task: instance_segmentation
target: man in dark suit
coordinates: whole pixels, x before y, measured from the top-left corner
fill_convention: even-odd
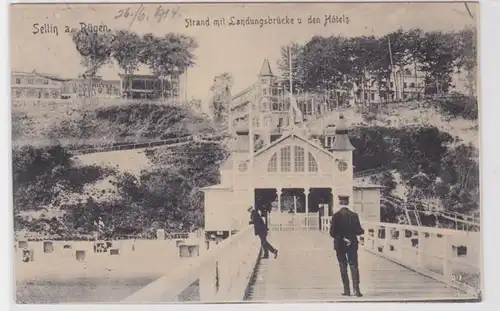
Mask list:
[[[273,247],[267,240],[268,229],[261,216],[255,208],[251,206],[251,207],[247,210],[251,212],[251,219],[249,223],[254,226],[254,232],[256,236],[259,236],[264,254],[263,258],[265,259],[269,258],[269,251],[274,254],[274,258],[277,258],[278,250]]]
[[[348,277],[347,265],[350,265],[351,274],[353,285],[354,295],[358,297],[362,296],[359,286],[360,280],[358,265],[358,241],[357,236],[364,234],[364,230],[361,226],[358,214],[348,209],[349,201],[349,197],[345,196],[339,196],[341,208],[333,215],[330,228],[330,235],[334,240],[334,247],[339,265],[344,291],[341,295],[349,296],[350,292],[349,275]]]

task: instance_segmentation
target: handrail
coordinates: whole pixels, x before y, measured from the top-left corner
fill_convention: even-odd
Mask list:
[[[461,290],[475,297],[479,297],[481,290],[481,270],[478,253],[479,250],[473,251],[479,244],[479,233],[456,230],[417,226],[361,221],[365,232],[360,239],[364,249],[374,254],[385,258],[415,271]],[[464,245],[469,249],[472,247],[472,251],[467,251],[468,256],[478,256],[473,258],[467,257],[459,258],[458,253],[454,255],[453,251]],[[330,219],[322,216],[322,231],[329,232],[330,227]]]
[[[143,303],[170,302],[182,300],[182,295],[184,291],[197,281],[199,281],[199,287],[200,301],[206,302],[227,301],[239,301],[243,300],[247,286],[256,264],[259,250],[259,241],[253,234],[251,227],[247,227],[225,240],[217,246],[196,258],[191,258],[181,263],[170,273],[156,280],[123,300],[124,303]]]
[[[75,149],[71,150],[75,155],[95,153],[116,151],[125,150],[139,149],[156,147],[165,146],[177,146],[191,142],[193,139],[192,135],[186,135],[184,136],[162,140],[146,142],[136,143],[117,143],[110,146],[105,146],[89,148]]]

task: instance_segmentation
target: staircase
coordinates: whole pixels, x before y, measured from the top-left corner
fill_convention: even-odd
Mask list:
[[[419,212],[416,208],[410,209],[407,207],[405,207],[405,212],[408,222],[409,225],[414,226],[422,226],[419,214]]]

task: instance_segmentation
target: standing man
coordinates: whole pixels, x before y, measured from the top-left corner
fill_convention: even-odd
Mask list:
[[[261,216],[257,210],[252,206],[248,210],[251,214],[251,219],[249,223],[254,226],[254,231],[255,235],[259,237],[261,241],[261,245],[265,255],[261,258],[265,259],[269,258],[269,251],[274,254],[274,258],[277,258],[278,250],[273,247],[267,240],[268,229]]]
[[[350,289],[349,278],[347,269],[347,265],[350,266],[352,281],[353,283],[354,295],[358,297],[362,296],[359,286],[360,280],[358,265],[358,241],[357,236],[364,234],[364,230],[361,226],[358,214],[348,209],[349,203],[349,196],[339,196],[340,206],[340,210],[333,215],[330,228],[330,235],[334,240],[334,247],[339,265],[344,291],[341,295],[350,296]]]

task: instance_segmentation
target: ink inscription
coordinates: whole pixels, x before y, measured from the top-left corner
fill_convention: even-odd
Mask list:
[[[166,7],[160,4],[152,12],[148,12],[145,8],[142,3],[137,10],[130,7],[119,9],[113,19],[123,19],[130,20],[129,27],[130,27],[136,22],[149,21],[151,15],[151,19],[159,23],[169,19],[173,19],[181,16],[179,6],[173,7]]]

